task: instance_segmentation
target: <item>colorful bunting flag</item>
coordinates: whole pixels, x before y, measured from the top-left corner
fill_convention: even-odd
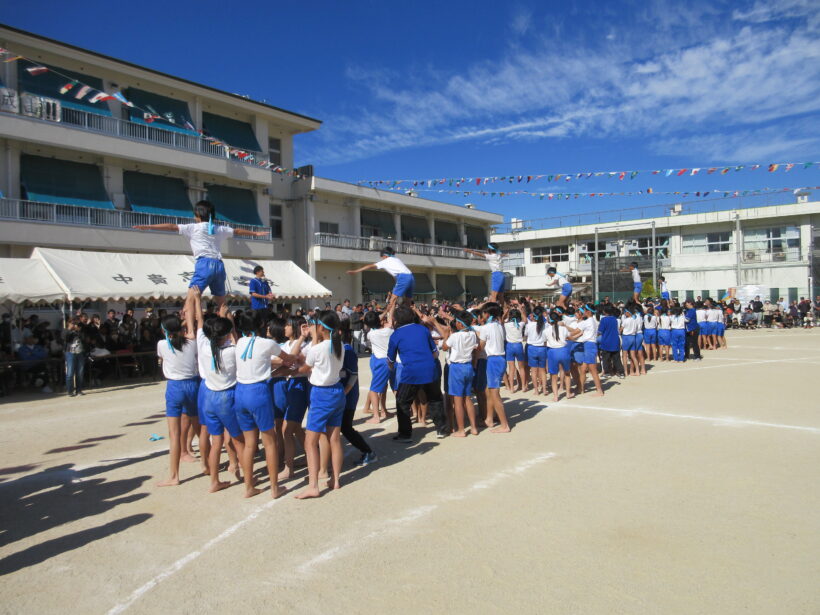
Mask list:
[[[119,101],[123,104],[129,107],[134,107],[134,104],[127,100],[123,94],[119,91],[118,91],[113,94],[114,98]]]
[[[774,163],[769,165],[768,170],[770,172],[774,172],[778,169],[779,165],[779,164]]]
[[[63,95],[70,91],[73,87],[77,85],[78,81],[74,80],[62,86],[59,93]]]
[[[75,95],[75,99],[79,100],[84,98],[92,89],[90,86],[84,85],[77,91]]]
[[[44,66],[33,66],[31,67],[27,67],[26,70],[32,75],[37,75],[42,74],[48,72],[48,68]]]

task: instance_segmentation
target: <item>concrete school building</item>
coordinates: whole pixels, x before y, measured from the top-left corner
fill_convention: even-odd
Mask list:
[[[654,217],[641,217],[646,210],[658,211],[657,207],[646,208],[643,212],[606,212],[606,216],[620,220],[610,222],[580,223],[595,218],[595,214],[539,220],[517,220],[498,227],[492,238],[509,256],[505,265],[512,280],[513,292],[543,296],[546,267],[552,266],[571,276],[577,294],[591,298],[596,291],[598,298],[626,299],[631,296],[631,276],[624,270],[631,261],[638,261],[644,283],[653,279],[653,254],[655,276],[664,275],[673,298],[722,297],[729,289],[754,284],[769,290],[762,298],[776,300],[781,297],[790,301],[814,295],[820,270],[820,253],[813,246],[820,246],[820,202],[811,200],[804,192],[792,204],[739,208],[736,199],[726,203],[737,208],[707,211],[699,204],[672,206]],[[597,257],[599,264],[597,275],[594,265]]]
[[[320,120],[13,28],[0,25],[0,47],[8,51],[4,60],[19,54],[33,61],[0,62],[0,257],[29,257],[35,247],[138,253],[191,253],[187,241],[171,233],[132,231],[133,224],[191,223],[192,204],[205,197],[215,203],[219,218],[238,228],[266,231],[266,237],[226,241],[224,256],[236,258],[291,260],[333,292],[332,303],[383,297],[392,286],[390,276],[380,271],[350,276],[344,272],[379,259],[379,249],[390,244],[416,275],[418,294],[452,299],[486,295],[490,272],[484,260],[468,256],[462,248],[485,249],[493,225],[503,222],[500,215],[401,194],[380,191],[314,176],[312,166],[300,167],[297,176],[276,172],[276,168],[293,169],[295,136],[321,128]],[[134,107],[112,100],[94,100],[96,92],[120,92]],[[32,66],[44,66],[48,71],[27,71]],[[274,281],[278,272],[265,271]]]

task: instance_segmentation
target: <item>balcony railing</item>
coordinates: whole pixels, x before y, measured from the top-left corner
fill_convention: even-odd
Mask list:
[[[256,166],[268,161],[267,155],[249,152],[249,156],[242,158],[230,154],[229,148],[223,145],[216,145],[211,141],[200,136],[162,128],[62,106],[59,110],[59,119],[44,113],[42,117],[23,113],[19,114],[31,120],[52,123],[59,123],[69,127],[130,140],[166,147],[228,160],[245,165]]]
[[[152,214],[120,210],[103,209],[73,205],[59,204],[2,198],[0,202],[0,219],[50,224],[130,230],[136,225],[161,224],[167,223],[176,224],[186,224],[196,222],[191,218]],[[256,231],[265,231],[267,235],[259,237],[248,237],[248,239],[259,241],[271,241],[271,228],[248,225],[224,223],[232,228]]]
[[[770,252],[766,250],[744,250],[742,253],[742,262],[751,264],[758,263],[793,262],[801,261],[800,248],[792,248],[785,251],[778,251]]]
[[[404,254],[466,259],[477,259],[479,258],[466,252],[460,247],[400,241],[379,237],[365,237],[327,233],[315,233],[314,244],[319,246],[346,249],[373,251],[377,252],[386,247],[391,247],[398,253]]]

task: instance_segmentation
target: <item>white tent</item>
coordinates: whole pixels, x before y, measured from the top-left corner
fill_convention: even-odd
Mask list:
[[[7,258],[0,258],[0,303],[22,303],[26,301],[37,303],[65,300],[66,296],[65,292],[49,272],[42,262],[31,259]]]
[[[187,293],[187,288],[194,271],[194,258],[184,255],[116,253],[36,248],[31,259],[43,264],[70,300],[134,300],[183,298]],[[312,298],[330,296],[331,292],[290,261],[225,259],[228,295],[247,295],[249,281],[257,264],[263,266],[275,295],[280,298]]]

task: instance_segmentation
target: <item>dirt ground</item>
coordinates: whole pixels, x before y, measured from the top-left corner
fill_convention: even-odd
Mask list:
[[[50,614],[263,612],[326,613],[721,613],[817,614],[820,610],[820,426],[816,388],[820,371],[820,332],[792,331],[729,332],[729,350],[707,352],[703,362],[654,365],[647,376],[608,381],[605,398],[584,397],[556,403],[529,393],[504,397],[514,425],[512,433],[436,440],[431,427],[417,430],[414,445],[394,445],[395,419],[375,427],[356,421],[380,456],[377,464],[357,469],[358,453],[347,445],[344,487],[317,500],[270,499],[268,492],[246,501],[238,485],[212,495],[196,464],[184,464],[181,487],[155,488],[167,472],[166,440],[149,442],[150,433],[165,435],[164,383],[137,384],[119,389],[90,391],[85,397],[52,396],[0,399],[0,612]],[[305,469],[287,486],[297,491],[303,483]],[[361,360],[364,387],[370,374]]]

